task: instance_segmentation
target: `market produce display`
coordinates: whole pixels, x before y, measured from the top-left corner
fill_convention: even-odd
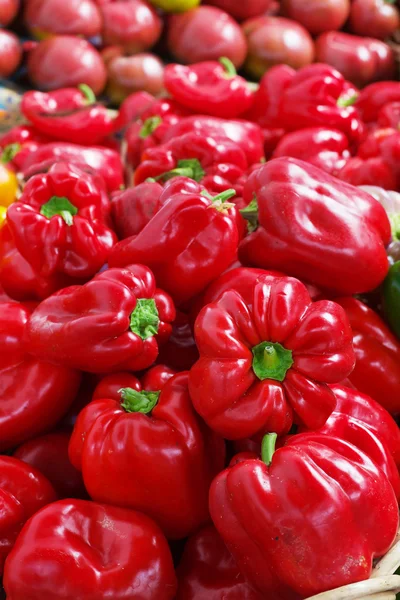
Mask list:
[[[400,3],[393,0],[63,0],[0,0],[0,457],[0,600],[395,600],[400,595],[400,406]]]

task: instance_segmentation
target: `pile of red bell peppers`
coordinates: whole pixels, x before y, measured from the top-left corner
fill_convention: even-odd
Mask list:
[[[0,139],[2,167],[12,185],[19,182],[18,198],[4,210],[0,230],[0,543],[0,567],[7,600],[298,600],[371,577],[373,561],[388,552],[399,528],[400,459],[400,295],[400,83],[382,81],[359,91],[328,65],[315,64],[296,71],[284,65],[269,70],[256,90],[237,74],[227,58],[189,66],[167,65],[164,82],[169,95],[157,100],[143,91],[128,97],[116,114],[100,104],[87,86],[48,93],[27,91],[20,106],[27,123],[12,129]]]

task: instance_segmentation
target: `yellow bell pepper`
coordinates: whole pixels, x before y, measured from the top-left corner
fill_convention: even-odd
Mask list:
[[[196,7],[200,4],[200,0],[150,0],[154,7],[160,8],[166,12],[171,13],[185,12]]]
[[[0,207],[7,207],[16,200],[18,189],[18,181],[16,176],[14,172],[10,170],[4,165],[0,163]]]
[[[0,228],[4,225],[6,220],[7,208],[3,206],[0,206]]]

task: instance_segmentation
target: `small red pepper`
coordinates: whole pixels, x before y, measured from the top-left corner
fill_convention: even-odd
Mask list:
[[[306,288],[299,280],[283,276],[261,275],[253,288],[253,298],[250,306],[235,290],[227,291],[215,302],[204,307],[196,319],[195,336],[201,359],[190,370],[190,392],[195,408],[210,427],[228,439],[239,439],[270,431],[287,432],[293,419],[313,429],[322,426],[335,407],[335,397],[326,384],[339,382],[350,373],[354,366],[351,329],[344,310],[333,302],[324,300],[312,303]]]
[[[111,598],[129,600],[173,600],[177,587],[172,558],[166,539],[153,521],[143,514],[137,512],[83,500],[62,500],[51,504],[35,514],[22,531],[7,562],[4,577],[4,587],[9,598],[15,600],[57,600],[62,589],[63,600],[107,600]]]
[[[225,456],[225,443],[202,424],[193,409],[188,392],[188,374],[184,372],[174,376],[167,381],[161,391],[138,391],[131,388],[121,388],[119,400],[102,398],[91,403],[79,415],[70,443],[70,457],[73,464],[82,471],[85,484],[90,495],[94,500],[143,511],[158,523],[169,539],[180,539],[187,536],[209,520],[208,505],[208,490],[213,477],[223,468]],[[138,446],[137,440],[143,441]]]
[[[102,177],[109,193],[120,190],[124,182],[123,164],[117,151],[111,149],[97,146],[88,147],[64,142],[53,142],[39,146],[35,151],[33,151],[27,154],[21,164],[20,170],[25,180],[37,173],[46,172],[54,163],[61,162],[67,162],[76,165],[83,170],[87,170],[91,174],[96,174]]]
[[[205,136],[199,133],[192,132],[173,139],[155,148],[151,148],[144,152],[141,163],[136,170],[134,176],[134,184],[137,185],[149,178],[164,182],[175,176],[179,175],[191,178],[201,183],[211,192],[219,193],[233,187],[249,166],[244,152],[239,145],[225,137]]]
[[[81,374],[65,366],[58,366],[36,359],[28,353],[30,349],[26,339],[29,310],[21,304],[13,302],[1,304],[0,317],[1,380],[0,399],[0,451],[7,450],[51,429],[69,409],[78,391],[81,378]]]
[[[361,293],[375,289],[383,280],[388,270],[388,262],[385,248],[391,240],[390,223],[383,207],[367,193],[337,179],[308,163],[293,158],[280,158],[270,161],[253,172],[244,187],[243,196],[249,207],[240,212],[250,220],[253,232],[242,240],[239,250],[239,257],[242,263],[269,269],[278,269],[337,293],[346,294]],[[257,205],[259,223],[253,220],[257,214]]]
[[[13,547],[20,531],[27,520],[44,506],[56,500],[56,494],[50,483],[43,474],[36,469],[15,458],[6,456],[0,456],[0,475],[1,497],[0,536],[0,575],[3,574],[5,560]]]
[[[333,129],[322,128],[306,128],[286,134],[280,141],[273,154],[273,158],[286,157],[291,157],[303,160],[333,175],[337,175],[338,171],[345,165],[347,160],[350,158],[349,143],[348,139],[343,132]]]
[[[234,118],[244,114],[251,106],[253,101],[253,93],[247,81],[243,78],[238,76],[234,64],[227,58],[223,57],[219,61],[207,61],[189,65],[173,64],[167,65],[164,72],[165,86],[167,90],[179,103],[200,114],[207,114],[218,117]]]
[[[27,125],[22,125],[14,127],[0,138],[0,161],[16,171],[20,171],[23,163],[31,152],[33,152],[41,145],[49,142],[49,138],[38,131],[33,126]]]
[[[18,249],[24,257],[41,276],[48,277],[58,272],[68,276],[83,279],[93,276],[106,262],[110,251],[116,240],[115,233],[104,223],[103,206],[104,192],[90,175],[84,173],[76,167],[67,163],[56,163],[47,174],[33,176],[25,186],[19,201],[10,206],[7,212],[7,219]]]
[[[170,126],[179,122],[180,118],[175,115],[171,115],[167,114],[162,117],[158,115],[148,117],[146,120],[138,120],[130,124],[127,128],[124,136],[124,140],[122,146],[124,152],[126,147],[126,154],[127,166],[135,169],[140,163],[144,152],[161,144],[164,140],[164,135]]]
[[[172,180],[160,198],[161,208],[138,235],[119,242],[114,248],[109,258],[109,266],[122,266],[136,262],[147,266],[152,269],[159,285],[169,293],[177,304],[181,304],[197,295],[214,279],[229,267],[236,257],[239,236],[237,212],[232,203],[227,202],[234,194],[234,190],[229,190],[213,198],[203,192],[203,188],[194,182],[189,182],[191,191],[182,190],[181,184]]]
[[[394,81],[381,81],[366,86],[359,94],[356,100],[355,106],[360,113],[363,120],[368,123],[377,121],[381,109],[387,104],[400,101],[400,82]]]
[[[353,385],[362,392],[372,397],[392,414],[400,414],[400,343],[379,316],[365,304],[354,298],[347,297],[335,299],[346,312],[353,331],[353,344],[356,357],[356,364],[352,373],[348,376]]]
[[[125,372],[119,372],[104,376],[97,385],[93,391],[92,400],[102,399],[106,398],[115,400],[121,402],[121,389],[129,388],[139,392],[143,391],[159,391],[163,388],[165,384],[176,372],[165,365],[157,365],[147,370],[140,381],[136,376],[131,373]]]
[[[60,431],[44,435],[30,440],[19,446],[12,456],[33,467],[45,475],[53,486],[59,499],[66,498],[85,498],[88,496],[84,486],[81,473],[71,464],[68,454],[68,449],[71,433],[64,431]]]
[[[31,315],[28,330],[28,345],[31,353],[43,360],[48,360],[85,371],[96,373],[126,370],[142,370],[153,364],[158,354],[158,344],[169,338],[171,330],[171,323],[175,317],[175,311],[171,298],[164,292],[156,288],[155,279],[151,271],[142,265],[131,265],[124,269],[109,269],[97,275],[89,282],[82,286],[72,286],[59,291],[42,302]],[[51,328],[47,325],[50,320],[52,324]]]
[[[144,182],[134,187],[130,187],[113,195],[111,205],[111,211],[116,232],[120,240],[124,239],[139,233],[151,219],[160,207],[160,197],[163,191],[163,187],[158,182]]]
[[[37,130],[56,140],[88,145],[96,144],[105,138],[113,132],[115,125],[114,121],[115,115],[104,106],[96,103],[96,99],[92,90],[87,85],[83,84],[76,88],[65,88],[46,93],[37,91],[28,91],[23,95],[21,103],[21,110],[25,118],[33,124]]]
[[[178,591],[176,600],[229,600],[263,600],[263,596],[251,588],[239,570],[235,562],[215,528],[210,525],[200,530],[191,536],[187,542],[177,571],[178,581]]]
[[[9,226],[6,222],[0,229],[0,282],[7,294],[12,298],[19,301],[40,300],[49,296],[58,290],[76,282],[65,275],[58,273],[50,277],[44,277],[35,272],[32,267],[17,249],[14,238]]]
[[[213,522],[233,555],[242,573],[266,598],[276,597],[288,600],[304,597],[370,578],[374,558],[385,554],[395,539],[399,521],[397,501],[391,485],[386,476],[365,453],[349,443],[328,435],[310,433],[291,437],[284,446],[274,452],[275,434],[267,435],[263,440],[262,460],[244,460],[222,472],[213,482],[210,492],[210,509]]]
[[[365,159],[358,157],[351,157],[335,175],[339,179],[355,186],[368,185],[376,185],[390,191],[397,188],[397,180],[393,171],[383,158],[379,157],[374,157]]]

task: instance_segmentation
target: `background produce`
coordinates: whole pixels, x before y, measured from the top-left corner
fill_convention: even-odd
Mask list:
[[[400,3],[392,0],[0,0],[0,550],[1,600],[302,600],[345,585],[363,586],[365,593],[386,590],[392,600],[400,589],[400,547],[392,547],[399,529],[400,461]]]

